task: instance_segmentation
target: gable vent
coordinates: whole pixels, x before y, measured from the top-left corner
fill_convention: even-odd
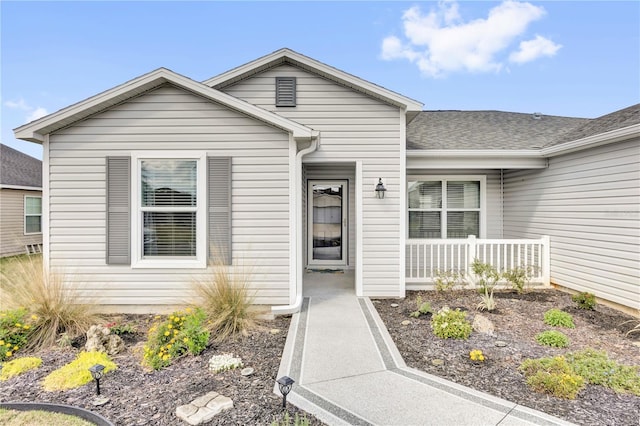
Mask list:
[[[296,77],[276,77],[276,106],[296,106]]]

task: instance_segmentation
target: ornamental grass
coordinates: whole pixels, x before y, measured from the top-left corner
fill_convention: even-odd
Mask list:
[[[24,348],[29,349],[38,349],[53,346],[59,334],[66,333],[71,337],[76,337],[84,333],[92,324],[101,323],[101,319],[95,312],[95,305],[88,300],[78,284],[62,273],[53,271],[45,272],[42,263],[42,256],[18,256],[4,263],[0,275],[0,286],[3,304],[3,309],[13,310],[23,308],[34,318]]]

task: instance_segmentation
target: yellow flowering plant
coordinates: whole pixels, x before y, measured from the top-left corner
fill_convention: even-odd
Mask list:
[[[187,308],[184,312],[179,311],[165,317],[158,317],[158,321],[154,322],[149,330],[147,343],[145,344],[142,364],[147,367],[158,370],[169,365],[177,358],[186,354],[198,355],[207,347],[210,335],[209,331],[204,327],[206,316],[203,310]]]
[[[26,308],[18,308],[20,309],[10,310],[0,312],[0,361],[5,361],[14,357],[16,352],[25,346],[28,341],[32,328],[33,321],[39,319],[33,315],[29,316]]]
[[[475,350],[471,350],[469,356],[471,361],[478,362],[483,362],[485,361],[485,357],[482,351],[478,349],[473,349]]]

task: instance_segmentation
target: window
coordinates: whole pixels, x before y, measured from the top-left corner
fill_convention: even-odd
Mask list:
[[[41,197],[25,196],[24,203],[24,212],[25,216],[24,227],[24,234],[37,234],[42,233],[42,201]]]
[[[276,97],[275,102],[276,106],[281,107],[296,107],[296,77],[276,77]]]
[[[184,267],[188,266],[199,267],[206,267],[206,198],[204,188],[206,178],[204,156],[179,158],[174,154],[156,155],[152,158],[137,158],[133,200],[136,216],[133,220],[133,255],[134,267]]]
[[[466,238],[470,235],[481,237],[484,232],[483,219],[483,197],[485,182],[484,177],[453,177],[440,179],[428,177],[412,180],[411,178],[408,183],[408,210],[409,238],[441,239],[446,238]]]

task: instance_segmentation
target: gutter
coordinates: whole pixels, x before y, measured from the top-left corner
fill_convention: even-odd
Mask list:
[[[296,197],[295,206],[295,221],[296,225],[294,234],[295,240],[295,273],[292,278],[295,284],[295,292],[296,296],[293,304],[285,305],[271,306],[271,312],[274,315],[284,315],[299,312],[303,301],[302,288],[302,280],[303,282],[301,257],[302,249],[302,242],[299,234],[302,227],[302,189],[301,185],[302,177],[302,157],[317,150],[320,144],[319,137],[319,132],[314,130],[310,146],[297,152],[295,159],[294,181],[296,185],[294,189]]]

